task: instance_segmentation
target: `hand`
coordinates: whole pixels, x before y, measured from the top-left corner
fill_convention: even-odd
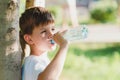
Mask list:
[[[64,46],[68,44],[68,41],[65,39],[64,39],[63,35],[68,31],[66,30],[62,31],[60,33],[60,31],[54,34],[53,38],[56,43],[60,46]]]

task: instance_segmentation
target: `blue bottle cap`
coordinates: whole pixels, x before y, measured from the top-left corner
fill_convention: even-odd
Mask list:
[[[55,41],[54,40],[50,40],[51,44],[55,44]]]

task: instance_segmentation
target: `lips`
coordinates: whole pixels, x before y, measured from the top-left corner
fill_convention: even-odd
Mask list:
[[[49,49],[51,50],[55,50],[56,49],[56,45],[55,41],[51,39],[50,41],[49,39]]]

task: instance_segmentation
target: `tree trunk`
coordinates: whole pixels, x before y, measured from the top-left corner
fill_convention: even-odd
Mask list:
[[[19,46],[19,27],[18,23],[19,19],[19,0],[0,0],[0,11],[1,9],[0,18],[0,80],[21,80],[21,50]]]
[[[34,0],[26,0],[26,8],[28,8],[34,5]]]
[[[118,8],[118,14],[120,17],[120,0],[117,0]]]
[[[67,0],[67,2],[69,6],[70,15],[72,23],[72,27],[77,27],[79,25],[78,22],[77,14],[76,5],[76,0]]]
[[[38,6],[45,7],[45,0],[26,0],[26,8],[28,8],[34,6]]]

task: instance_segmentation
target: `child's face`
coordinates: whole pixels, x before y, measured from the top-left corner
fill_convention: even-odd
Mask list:
[[[35,49],[43,51],[47,51],[52,50],[56,47],[56,44],[52,44],[50,40],[52,40],[53,36],[55,33],[54,23],[53,25],[52,23],[45,26],[43,26],[41,27],[42,26],[36,27],[35,27],[31,36],[31,39],[34,45],[32,45],[34,48]]]

